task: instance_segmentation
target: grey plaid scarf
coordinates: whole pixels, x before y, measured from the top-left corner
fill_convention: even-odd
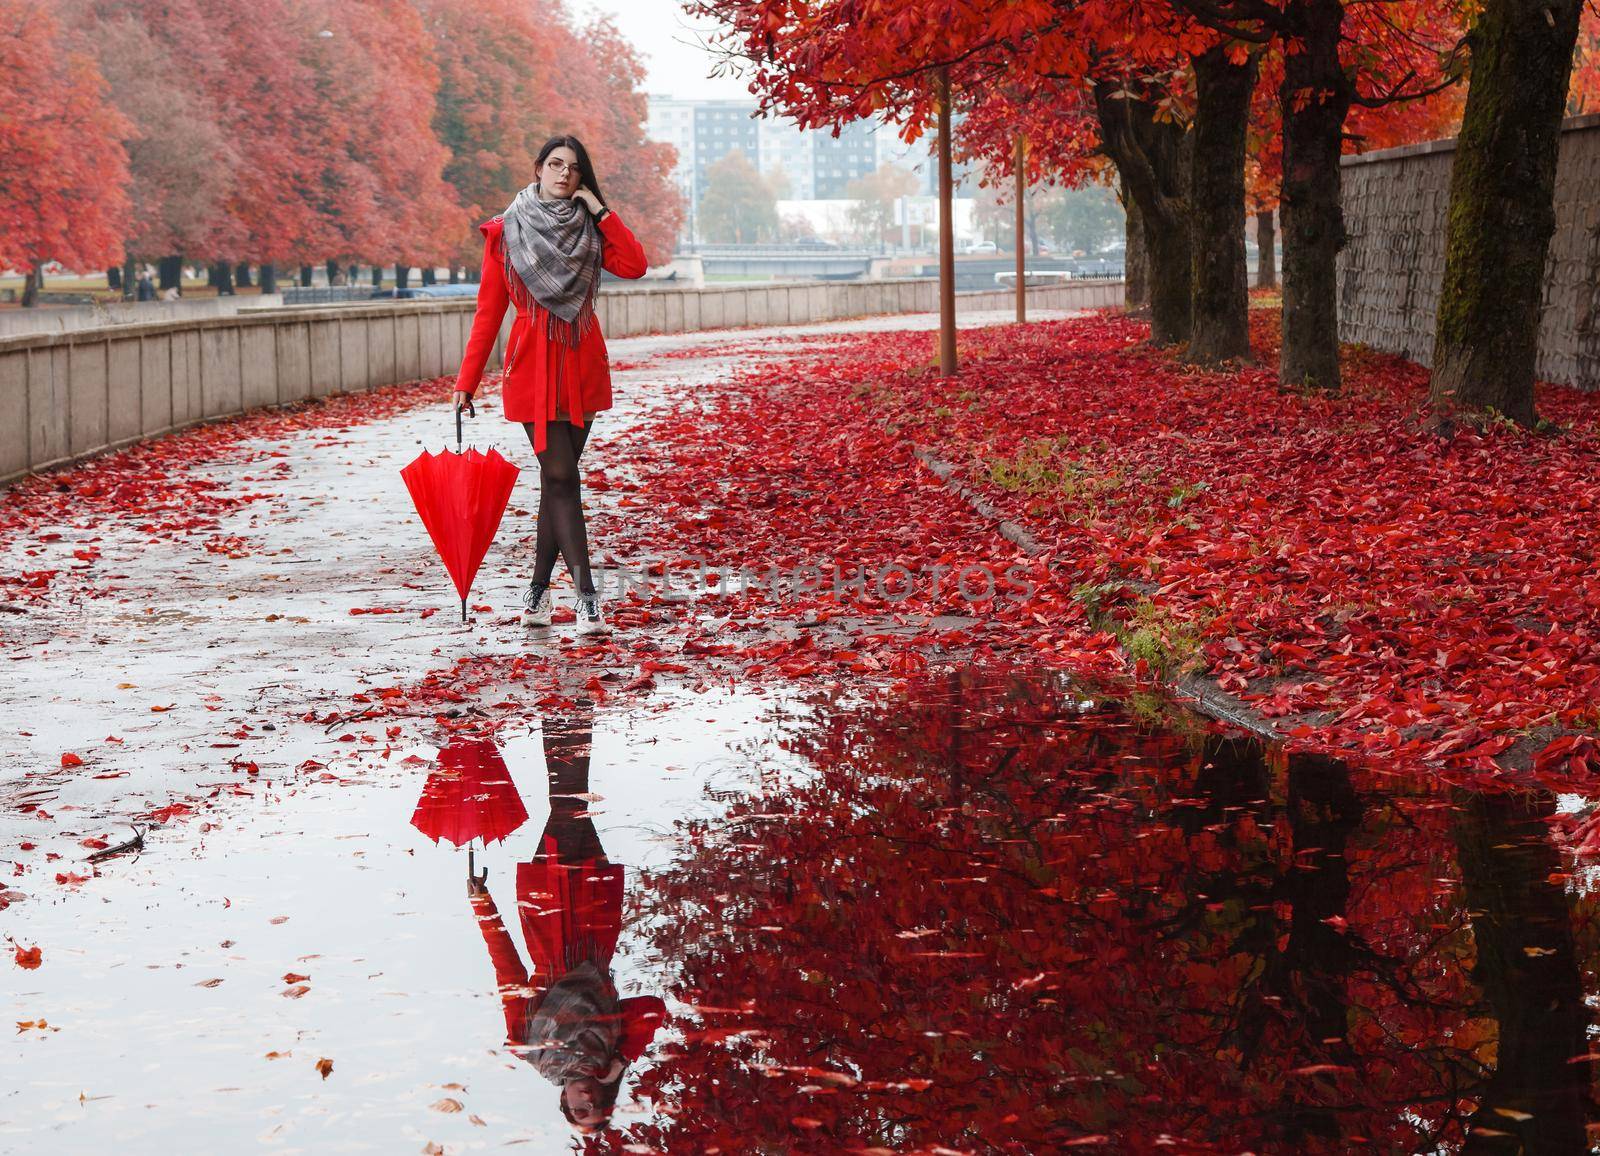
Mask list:
[[[522,189],[503,213],[503,225],[507,281],[520,304],[526,306],[528,297],[548,311],[547,336],[576,349],[594,320],[594,306],[602,260],[602,238],[585,204],[574,198],[540,199],[535,182]]]

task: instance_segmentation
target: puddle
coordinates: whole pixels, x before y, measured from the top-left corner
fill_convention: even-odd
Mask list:
[[[1052,1153],[1065,1150],[1267,1152],[1586,1151],[1594,1114],[1591,1025],[1598,938],[1593,895],[1555,848],[1552,795],[1482,794],[1275,752],[1201,730],[1158,729],[1059,677],[961,671],[909,689],[799,698],[668,694],[660,711],[583,710],[527,720],[492,743],[401,747],[362,780],[272,785],[167,829],[72,889],[36,886],[39,872],[89,868],[31,862],[0,928],[42,955],[35,970],[6,964],[17,1028],[5,1053],[0,1150],[470,1152],[524,1144],[535,1152]],[[563,1095],[574,1116],[611,1125],[584,1137],[563,1117]]]

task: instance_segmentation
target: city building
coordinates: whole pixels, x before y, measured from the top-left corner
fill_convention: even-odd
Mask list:
[[[818,133],[801,130],[791,119],[769,117],[758,120],[759,169],[769,177],[780,172],[787,186],[777,190],[779,200],[809,201],[816,198],[814,175],[814,149]]]
[[[648,99],[647,136],[673,144],[679,159],[673,177],[687,204],[683,240],[690,243],[698,237],[695,222],[709,167],[733,151],[742,151],[763,176],[782,177],[782,187],[775,190],[780,201],[787,203],[845,200],[850,183],[889,162],[912,172],[919,182],[913,196],[934,196],[937,192],[937,173],[929,134],[909,144],[900,140],[895,127],[871,122],[854,122],[843,127],[836,138],[829,130],[801,130],[791,118],[757,117],[755,101],[729,100],[689,100],[651,94]],[[954,174],[959,188],[970,167],[958,164]]]

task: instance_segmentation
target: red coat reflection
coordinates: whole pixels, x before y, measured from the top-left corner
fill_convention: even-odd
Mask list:
[[[536,853],[516,868],[516,892],[522,933],[531,965],[526,968],[482,878],[469,879],[469,895],[495,970],[505,1018],[507,1043],[514,1052],[562,1088],[562,1110],[569,1120],[586,1131],[602,1127],[612,1112],[625,1068],[641,1056],[666,1016],[663,1001],[654,996],[620,999],[610,970],[621,928],[624,887],[624,867],[608,861],[587,809],[591,718],[547,721],[543,729],[551,811]]]

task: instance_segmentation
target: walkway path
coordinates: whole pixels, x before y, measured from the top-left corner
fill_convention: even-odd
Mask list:
[[[397,471],[423,447],[439,448],[448,424],[442,382],[435,402],[413,389],[382,400],[382,417],[361,421],[362,399],[344,399],[299,421],[245,418],[243,439],[224,426],[179,436],[157,470],[107,459],[50,478],[26,501],[52,518],[19,527],[0,551],[12,612],[0,615],[9,725],[0,735],[0,846],[10,848],[15,872],[0,883],[0,930],[14,946],[40,946],[45,964],[21,978],[17,1021],[32,1023],[0,1099],[0,1146],[48,1128],[62,1149],[154,1150],[176,1135],[213,1137],[219,1150],[251,1139],[320,1151],[378,1129],[372,1150],[392,1151],[397,1126],[421,1148],[439,1086],[470,1070],[475,1090],[503,1081],[506,1102],[526,1091],[527,1074],[505,1075],[490,1030],[466,1059],[454,1022],[493,1013],[481,947],[460,937],[461,868],[405,824],[440,741],[436,711],[466,725],[494,713],[500,743],[525,798],[543,795],[537,758],[541,714],[568,709],[578,694],[599,702],[595,762],[610,856],[633,867],[651,862],[665,827],[705,810],[720,781],[747,775],[749,745],[767,746],[795,690],[733,679],[708,643],[703,667],[662,661],[665,625],[700,616],[714,641],[718,609],[658,600],[656,624],[623,624],[605,644],[579,646],[566,623],[539,640],[518,625],[518,598],[530,561],[536,470],[520,430],[487,415],[471,426],[474,445],[495,445],[525,469],[499,542],[476,582],[471,625],[461,626],[450,586],[411,508]],[[601,419],[585,461],[596,556],[626,517],[609,482],[624,467],[632,431],[654,407],[691,405],[697,391],[763,349],[865,328],[932,328],[935,317],[913,316],[785,329],[677,335],[612,342],[619,406]],[[312,1061],[329,1057],[370,1083],[355,1101],[320,1101]],[[890,615],[829,623],[835,641],[865,627],[908,629]],[[92,866],[86,858],[137,831],[144,851]],[[549,1136],[565,1129],[542,1104],[539,1121],[496,1136]],[[528,678],[517,701],[543,704],[509,719],[502,692],[507,679]],[[289,974],[312,974],[312,998],[283,999]],[[418,1009],[401,998],[424,987],[438,998]],[[363,702],[389,706],[383,719],[363,718]],[[780,642],[803,627],[772,624]],[[1008,320],[974,315],[964,326]]]

